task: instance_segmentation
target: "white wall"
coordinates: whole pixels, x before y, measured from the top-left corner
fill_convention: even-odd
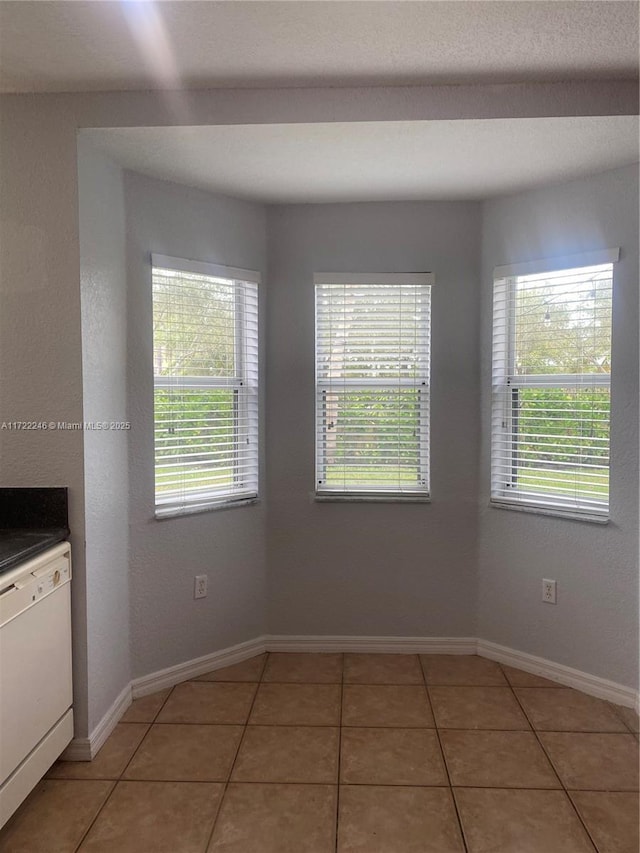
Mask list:
[[[478,351],[480,204],[443,202],[290,206],[269,208],[269,282],[267,372],[267,409],[269,628],[272,633],[413,636],[475,636],[475,587],[479,392]],[[436,273],[432,299],[431,504],[315,503],[311,498],[314,488],[314,272],[406,272],[427,270]]]
[[[4,419],[81,421],[83,402],[76,133],[78,128],[212,124],[508,118],[521,116],[637,114],[637,81],[577,82],[566,83],[488,86],[203,91],[181,94],[182,118],[178,120],[162,93],[114,93],[6,96],[0,98],[0,278],[0,416]],[[359,533],[377,531],[383,512],[374,507],[364,528],[360,508],[341,516],[336,505],[296,507],[275,487],[272,553],[285,558],[284,571],[276,570],[273,593],[283,596],[271,615],[274,630],[319,628],[321,600],[338,607],[325,629],[344,627],[350,602],[358,615],[351,630],[361,633],[380,615],[379,633],[394,630],[387,613],[398,614],[409,591],[424,589],[427,562],[436,574],[425,589],[439,601],[438,579],[451,594],[440,616],[435,606],[412,603],[402,631],[443,630],[451,615],[451,632],[468,630],[473,608],[472,580],[456,560],[452,575],[440,546],[445,536],[464,534],[458,519],[435,504],[403,517],[410,521],[393,526],[401,555],[423,556],[423,561],[400,570],[399,596],[394,583],[387,581],[388,600],[374,610],[368,587],[373,579],[378,603],[380,586],[375,579],[390,567],[374,553],[359,554],[359,571],[324,578],[327,567],[313,554],[324,545],[319,530],[348,542],[356,519]],[[81,432],[0,432],[0,475],[4,486],[67,485],[70,489],[70,519],[74,552],[75,707],[78,736],[87,735],[89,714],[88,666],[97,684],[103,673],[86,661],[87,639],[93,629],[86,619],[84,476],[84,438]],[[168,570],[158,571],[154,561],[162,546],[145,545],[136,551],[150,573],[137,579],[131,623],[138,635],[149,625],[153,642],[162,639],[155,650],[143,644],[133,674],[140,674],[142,666],[169,666],[190,647],[186,584]],[[231,522],[211,521],[215,514],[187,519],[175,545],[171,533],[160,535],[174,564],[187,533],[199,533],[207,518],[226,544],[223,577],[231,592],[238,590],[226,545],[244,546],[245,527],[234,510],[218,514]],[[276,239],[274,256],[288,276],[273,304],[287,312],[289,296],[297,306],[295,317],[305,331],[293,330],[291,350],[299,356],[309,334],[309,295],[293,286],[294,269],[310,266],[293,251],[291,269],[284,264],[282,239]],[[294,435],[302,426],[278,416],[268,428],[279,427],[295,452],[291,460],[282,449],[275,458],[287,486],[308,501],[310,462],[297,473],[292,461],[301,459],[302,441]],[[273,383],[281,370],[283,377],[308,374],[308,358],[300,368],[286,365],[283,343],[268,349],[276,360],[268,374],[275,401],[289,405]],[[227,641],[237,630],[219,603],[212,629],[196,622],[197,640]],[[315,572],[304,571],[296,578],[296,562],[303,557],[294,524],[314,512],[321,523],[311,525],[309,564]],[[613,622],[618,618],[617,599],[633,596],[635,584],[630,568],[615,575],[622,589],[593,622],[601,629],[606,613]],[[135,541],[148,542],[149,529],[163,529],[149,518],[146,504],[135,522]],[[595,656],[598,673],[618,657],[611,635],[605,639],[603,653]],[[434,261],[419,254],[420,245],[430,246],[428,232],[415,239],[409,259]],[[353,260],[390,262],[379,246]],[[352,258],[337,233],[331,238],[342,263]],[[508,637],[503,615],[493,606],[497,637]],[[523,584],[512,589],[515,612],[523,611]],[[584,635],[589,629],[589,606],[578,612]],[[293,606],[308,605],[311,619],[293,615]],[[270,336],[283,333],[285,317],[273,321]],[[612,665],[610,676],[632,683],[618,666]],[[213,534],[208,534],[205,559],[220,539]],[[292,409],[308,418],[309,401]],[[441,488],[461,491],[460,479],[450,487],[439,478]],[[192,552],[189,576],[202,561]],[[483,592],[483,625],[491,611]],[[360,557],[371,558],[374,572],[368,572]],[[148,331],[140,346],[149,358]],[[623,608],[630,636],[630,606]],[[422,536],[421,525],[426,518],[430,536]],[[455,368],[468,381],[470,368]],[[620,538],[636,536],[627,525]],[[161,600],[155,586],[168,586]],[[619,201],[609,199],[600,214]],[[276,447],[276,437],[269,435],[269,447]],[[624,544],[625,555],[630,556],[633,546]],[[464,317],[470,328],[476,329],[471,317]],[[454,596],[461,598],[459,618]],[[440,241],[438,223],[430,220]],[[499,597],[503,611],[510,601]],[[470,556],[459,549],[460,562]],[[580,655],[589,672],[592,664]],[[164,249],[176,255],[183,249]],[[290,552],[287,534],[293,532]]]
[[[0,128],[0,420],[81,422],[83,418],[82,392],[76,136],[74,123],[55,120],[55,110],[44,114],[21,101],[0,99],[3,108]],[[84,567],[84,477],[82,432],[53,430],[13,431],[0,431],[0,467],[3,486],[69,486],[69,513],[73,559],[72,607],[74,630],[74,710],[77,732],[87,732],[88,719],[86,582]]]
[[[84,436],[86,576],[86,619],[90,629],[85,638],[80,631],[74,631],[74,659],[79,661],[78,647],[87,642],[88,730],[92,730],[131,679],[129,636],[128,461],[128,431],[87,430]],[[123,172],[80,137],[78,141],[80,274],[81,282],[82,364],[84,422],[127,422],[126,372],[127,356],[127,286],[125,264],[125,215]],[[77,671],[73,679],[78,686],[85,682]]]
[[[483,425],[479,573],[478,632],[481,637],[634,687],[638,682],[638,167],[628,167],[577,181],[485,203],[483,213],[482,281],[483,301],[482,352]],[[611,521],[607,526],[496,509],[488,507],[492,272],[495,266],[610,247],[621,247],[620,260],[614,271],[611,444]],[[541,603],[541,578],[558,580],[558,605],[552,606]]]
[[[265,281],[266,263],[266,224],[264,207],[125,172],[127,223],[128,322],[129,336],[128,384],[129,410],[132,423],[130,438],[130,543],[132,670],[134,678],[261,635],[266,625],[265,501],[258,504],[157,521],[154,517],[154,471],[151,263],[150,252],[260,271]],[[194,575],[208,574],[208,598],[193,600]],[[264,310],[267,282],[260,286],[260,306]],[[261,432],[264,436],[264,393],[261,408]],[[264,493],[264,451],[260,491]]]

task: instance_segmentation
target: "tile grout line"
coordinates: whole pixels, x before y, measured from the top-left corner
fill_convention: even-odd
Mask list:
[[[147,738],[153,727],[156,723],[157,718],[174,691],[175,687],[172,687],[165,699],[161,704],[150,723],[148,724],[148,728],[140,742],[126,763],[121,773],[118,781],[123,781],[123,777],[133,760]]]
[[[241,737],[238,743],[232,763],[227,776],[214,818],[212,826],[206,842],[203,848],[203,853],[208,853],[210,847],[212,842],[216,826],[223,807],[224,800],[229,786],[234,768],[248,728],[249,720],[261,686],[267,666],[270,653],[266,651],[264,663],[259,679],[256,683],[256,688],[246,718]]]
[[[119,784],[122,780],[123,775],[147,736],[160,712],[173,692],[174,688],[172,687],[155,714],[151,723],[148,723],[148,728],[140,742],[125,765],[118,777],[113,781],[113,785],[108,795],[84,833],[74,851],[74,853],[78,852],[101,814],[110,800]]]
[[[448,783],[430,784],[417,784],[412,782],[392,783],[344,782],[343,787],[374,788],[379,787],[406,788],[445,789],[449,787]],[[537,785],[526,787],[503,786],[470,784],[453,785],[451,789],[498,790],[557,792],[562,790],[557,788],[541,787]],[[186,780],[182,778],[171,779],[163,777],[157,779],[151,778],[128,780],[122,780],[133,784],[158,783],[214,785],[223,785],[225,781],[217,780]],[[243,781],[233,783],[244,786],[264,786],[289,785],[315,787],[322,786],[337,787],[335,783],[331,783],[312,781],[297,781],[291,782],[256,780]],[[635,791],[610,792],[584,789],[578,789],[575,793],[614,793],[635,794]],[[79,783],[99,781],[115,782],[116,780],[95,779],[87,780],[77,780],[48,780],[59,782]]]
[[[345,653],[341,653],[341,681],[340,686],[341,690],[340,697],[340,713],[338,733],[337,779],[336,790],[336,806],[335,829],[335,846],[334,844],[335,853],[338,853],[338,843],[340,804],[341,770],[341,755],[343,719],[344,681]]]
[[[454,789],[525,791],[562,792],[563,789],[544,787],[537,785],[526,787],[503,786],[472,784],[461,784],[450,787]],[[342,784],[346,787],[373,788],[379,787],[406,788],[444,789],[449,787],[448,783],[433,784],[399,783],[389,783],[347,782]],[[213,785],[223,785],[225,781],[217,780],[186,780],[182,778],[171,779],[165,777],[157,779],[153,778],[122,780],[133,784],[158,783]],[[289,782],[256,780],[246,781],[233,783],[244,786],[263,785],[261,786],[289,785],[314,787],[323,786],[336,787],[336,783],[331,783],[312,781],[299,781]],[[91,782],[117,782],[112,779],[97,779],[85,780],[71,779],[59,780],[48,780],[48,781],[69,783],[73,784]],[[611,793],[636,794],[636,791],[603,791],[588,789],[574,789],[573,793],[587,793],[602,794]],[[435,731],[430,728],[423,731]]]
[[[466,838],[465,833],[453,787],[440,735],[440,731],[437,722],[430,693],[425,670],[422,664],[422,658],[418,656],[419,664],[422,672],[425,689],[429,705],[434,722],[434,727],[446,776],[447,778],[449,791],[461,838],[463,849],[466,853],[469,851]]]
[[[630,724],[627,722],[619,711],[620,706],[619,706],[612,702],[606,703],[611,707],[615,714],[622,723],[626,728],[636,739],[639,739],[640,733],[631,728]]]
[[[94,817],[89,823],[88,827],[82,835],[77,845],[74,849],[74,853],[77,853],[80,849],[82,845],[112,796],[117,786],[119,780],[107,780],[112,782],[112,786],[108,793],[108,794]],[[77,780],[80,781],[90,781],[88,780]]]
[[[538,732],[520,700],[508,676],[504,673],[516,702],[517,702],[529,724],[538,744],[542,750],[558,780],[561,786],[561,789],[578,819],[594,849],[598,853],[599,849],[589,830],[578,811],[560,775],[539,736]]]

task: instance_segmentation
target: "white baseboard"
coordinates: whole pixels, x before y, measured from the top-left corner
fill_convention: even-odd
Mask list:
[[[640,698],[635,690],[606,679],[545,659],[487,641],[466,637],[399,637],[266,635],[135,679],[125,687],[88,738],[75,738],[62,755],[65,760],[88,761],[95,756],[133,700],[211,671],[236,664],[267,651],[280,652],[329,652],[479,655],[545,678],[619,705],[638,709]]]
[[[638,693],[634,690],[614,682],[555,662],[484,640],[478,640],[477,646],[479,655],[548,679],[556,682],[560,685],[573,688],[590,695],[625,707],[638,708]]]
[[[132,702],[132,686],[128,684],[112,704],[98,724],[87,738],[74,738],[61,756],[62,760],[77,761],[90,761],[94,758]]]
[[[131,686],[133,698],[137,698],[150,694],[211,671],[236,664],[266,651],[265,637],[259,637],[252,640],[179,664],[133,680]]]
[[[440,638],[406,637],[340,636],[318,636],[270,635],[266,638],[266,650],[276,652],[328,652],[430,654],[475,654],[477,645],[476,638],[462,638],[450,637]]]
[[[60,756],[60,760],[71,761],[89,761],[92,759],[90,738],[76,738],[74,737],[72,741]]]

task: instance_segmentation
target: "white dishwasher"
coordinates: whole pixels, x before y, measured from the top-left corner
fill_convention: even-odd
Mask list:
[[[0,575],[0,828],[5,823],[73,738],[70,584],[71,576],[70,543],[63,542]]]

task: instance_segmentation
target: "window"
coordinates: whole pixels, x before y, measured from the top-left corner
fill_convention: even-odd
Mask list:
[[[430,294],[431,274],[379,275],[354,275],[316,274],[316,494],[327,497],[428,499],[429,493],[429,432]]]
[[[154,347],[155,498],[157,516],[175,515],[256,498],[258,489],[258,360],[257,273],[154,255],[152,261]]]
[[[568,258],[563,262],[544,262],[497,268],[494,286],[492,450],[492,502],[499,504],[606,520],[609,506],[609,456],[611,333],[613,264],[618,258],[618,249]]]

